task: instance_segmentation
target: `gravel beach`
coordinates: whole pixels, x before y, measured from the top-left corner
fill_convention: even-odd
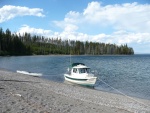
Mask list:
[[[39,78],[12,72],[11,72],[4,70],[0,70],[0,113],[150,113],[150,100],[146,100],[137,98],[129,97],[124,95],[120,95],[106,92],[99,91],[92,89],[77,86],[64,83],[59,83]]]

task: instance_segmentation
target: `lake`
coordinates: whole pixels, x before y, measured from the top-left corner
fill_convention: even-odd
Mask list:
[[[73,62],[80,62],[85,64],[89,67],[96,72],[96,77],[97,75],[98,79],[94,87],[95,90],[99,90],[104,91],[116,93],[120,92],[126,95],[142,98],[150,100],[150,55],[115,55],[109,56],[105,55],[99,56],[89,56],[85,55],[81,56],[71,56],[71,60],[69,55],[67,56],[52,55],[50,56],[18,56],[0,57],[0,68],[16,72],[16,70],[21,70],[30,72],[41,73],[43,74],[42,78],[58,82],[64,82],[64,79],[63,74],[66,73],[67,69],[70,64],[70,59],[72,63]]]

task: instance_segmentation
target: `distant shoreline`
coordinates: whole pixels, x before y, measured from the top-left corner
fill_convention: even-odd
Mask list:
[[[89,55],[91,54],[87,55],[89,54],[83,55],[71,55],[67,54],[69,55],[63,54],[50,54],[46,55],[20,55],[21,56],[128,56],[141,55],[150,55],[150,54],[137,54],[129,55],[121,54],[123,55],[119,54],[111,55],[107,54],[99,55]],[[0,56],[1,57],[13,57],[11,56],[19,57],[19,55],[16,55],[18,56],[14,55],[8,55],[4,56]]]
[[[86,54],[76,55],[78,54],[53,54],[39,55],[34,54],[30,55],[2,55],[4,56],[0,55],[0,57],[1,57],[5,56],[3,57],[7,56],[9,57],[10,56],[17,56],[15,57],[20,56],[128,56],[141,55],[150,55],[150,53],[136,53],[132,54],[102,54],[98,55]]]

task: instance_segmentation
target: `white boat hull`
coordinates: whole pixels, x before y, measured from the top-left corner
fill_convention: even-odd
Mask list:
[[[93,77],[79,78],[75,78],[71,76],[68,74],[64,74],[64,76],[65,80],[70,82],[82,85],[89,86],[94,86],[94,85],[96,81],[97,77]]]

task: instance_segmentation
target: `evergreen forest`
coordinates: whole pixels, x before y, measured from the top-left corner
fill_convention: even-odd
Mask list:
[[[7,28],[5,32],[1,27],[0,30],[0,56],[9,56],[16,55],[14,56],[27,55],[49,55],[53,54],[58,55],[70,55],[68,54],[77,55],[133,55],[134,53],[134,51],[132,47],[128,47],[128,45],[126,44],[118,46],[119,45],[113,44],[109,44],[94,42],[90,42],[88,41],[84,42],[72,40],[62,40],[61,38],[57,38],[49,37],[51,38],[40,36],[32,35],[29,33],[24,33],[24,35],[13,33],[8,29]]]

